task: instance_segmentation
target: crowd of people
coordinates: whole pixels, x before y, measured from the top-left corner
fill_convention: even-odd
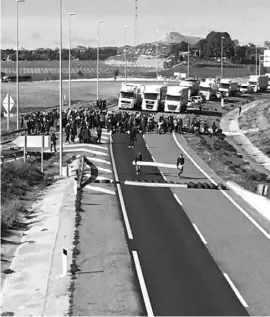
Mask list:
[[[78,108],[68,109],[62,113],[62,126],[65,133],[67,143],[74,142],[78,136],[80,143],[87,143],[91,142],[91,133],[92,129],[96,129],[98,143],[100,141],[103,128],[113,132],[128,133],[135,138],[137,133],[154,133],[163,134],[175,132],[178,133],[193,133],[198,134],[202,133],[207,134],[211,133],[216,135],[220,130],[216,121],[208,122],[206,121],[202,122],[199,117],[182,116],[182,114],[176,115],[171,114],[165,117],[163,114],[158,115],[151,113],[131,112],[115,110],[111,111],[107,109],[104,110],[97,107],[91,108]],[[60,115],[59,110],[54,109],[49,111],[39,111],[34,113],[28,114],[21,118],[21,128],[27,128],[29,135],[47,134],[48,135],[53,132],[59,131],[59,123]],[[130,146],[134,146],[132,143]]]

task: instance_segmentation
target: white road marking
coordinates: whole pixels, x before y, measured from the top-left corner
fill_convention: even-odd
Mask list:
[[[112,182],[112,179],[106,177],[100,176],[96,176],[98,177],[94,180],[110,180],[108,181]],[[91,177],[91,173],[86,173],[85,176],[87,177]]]
[[[184,206],[183,205],[178,196],[174,193],[173,192],[174,197],[180,206]]]
[[[101,159],[97,158],[89,157],[86,158],[90,161],[99,162],[105,164],[109,164],[110,166],[111,162]]]
[[[183,188],[187,188],[188,185],[186,184],[180,184],[162,183],[150,183],[134,181],[124,181],[124,185],[136,186],[147,187],[168,187]]]
[[[73,144],[65,144],[65,146],[69,146],[74,147],[78,146],[82,147],[82,146],[87,148],[87,147],[91,148],[95,148],[103,150],[108,151],[108,148],[104,146],[102,146],[95,144],[86,144],[80,143],[77,143]]]
[[[240,293],[237,289],[236,287],[231,280],[227,273],[223,273],[224,275],[224,276],[231,287],[241,303],[245,308],[249,307],[248,305]]]
[[[164,173],[160,171],[161,174],[164,180],[167,181],[167,180],[164,174],[162,174]]]
[[[147,316],[154,316],[153,310],[152,307],[148,293],[143,275],[139,259],[138,254],[136,251],[132,251],[132,253],[136,269],[139,281],[140,286],[142,293],[147,313]]]
[[[122,212],[126,228],[128,236],[128,237],[131,241],[133,238],[133,236],[127,213],[125,205],[121,188],[120,184],[116,184],[117,189],[121,207]],[[114,157],[112,145],[112,142],[110,142],[110,148],[112,164],[115,177],[115,179],[118,183],[119,180]],[[110,141],[112,141],[112,137],[110,134]]]
[[[114,195],[116,194],[115,191],[107,189],[104,188],[91,185],[86,185],[84,188],[95,191],[109,194]]]
[[[201,233],[196,225],[196,224],[193,223],[193,227],[194,227],[197,233],[201,239],[204,244],[207,244],[207,242]]]
[[[109,169],[97,166],[96,166],[99,172],[100,171],[108,173],[112,173],[113,172]]]
[[[234,200],[234,199],[229,196],[224,190],[220,189],[219,189],[222,194],[239,210],[242,214],[246,216],[246,218],[250,220],[258,230],[259,230],[264,234],[266,238],[270,239],[270,234],[266,232],[266,230],[261,227],[242,207],[237,203]],[[194,160],[184,149],[180,144],[177,139],[174,132],[173,131],[173,136],[174,140],[178,146],[185,154],[190,160],[197,168],[199,170],[215,185],[217,186],[218,184],[201,168]]]
[[[174,164],[160,163],[156,162],[153,156],[152,157],[152,158],[154,162],[139,161],[137,164],[141,166],[147,166],[160,167],[171,168],[176,169],[176,166]],[[132,164],[135,165],[135,164],[136,163]]]
[[[84,148],[73,148],[75,147],[71,148],[63,147],[63,151],[66,152],[76,152],[81,151],[90,153],[98,155],[107,156],[108,156],[108,154],[103,152],[92,150],[91,150]]]

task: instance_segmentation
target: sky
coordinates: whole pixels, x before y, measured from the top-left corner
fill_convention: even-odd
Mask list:
[[[210,31],[228,32],[232,39],[238,39],[241,44],[253,43],[261,46],[265,40],[270,40],[270,0],[138,0],[138,10],[137,35],[139,43],[151,42],[171,31],[179,32],[184,35],[189,35],[205,37]],[[120,46],[125,44],[125,24],[130,27],[127,31],[127,44],[132,45],[134,40],[135,0],[63,0],[63,47],[68,47],[69,11],[77,14],[71,18],[72,32],[72,46],[82,45],[97,47],[97,20],[105,21],[100,25],[100,46]],[[46,48],[54,48],[59,47],[59,0],[27,0],[18,4],[19,12],[19,46],[27,49]],[[16,0],[1,0],[1,48],[16,48]],[[155,32],[159,29],[160,33]]]

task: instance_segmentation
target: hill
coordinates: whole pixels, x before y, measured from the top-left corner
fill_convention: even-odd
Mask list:
[[[170,33],[166,33],[159,41],[159,42],[164,43],[177,43],[186,42],[190,44],[192,46],[194,45],[202,39],[201,37],[191,36],[186,36],[181,34],[177,32],[168,32]]]

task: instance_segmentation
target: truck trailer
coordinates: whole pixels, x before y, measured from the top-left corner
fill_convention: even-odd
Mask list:
[[[184,87],[174,86],[168,86],[166,95],[164,111],[165,112],[181,113],[185,111],[187,106],[188,100],[188,95],[189,89]]]
[[[142,101],[142,94],[144,87],[143,85],[135,84],[129,83],[131,84],[126,84],[122,83],[121,89],[119,94],[118,95],[118,108],[121,109],[139,109],[141,105]]]
[[[167,90],[167,86],[165,85],[145,85],[144,88],[143,93],[142,106],[142,110],[147,111],[163,111],[164,109],[164,104]]]

